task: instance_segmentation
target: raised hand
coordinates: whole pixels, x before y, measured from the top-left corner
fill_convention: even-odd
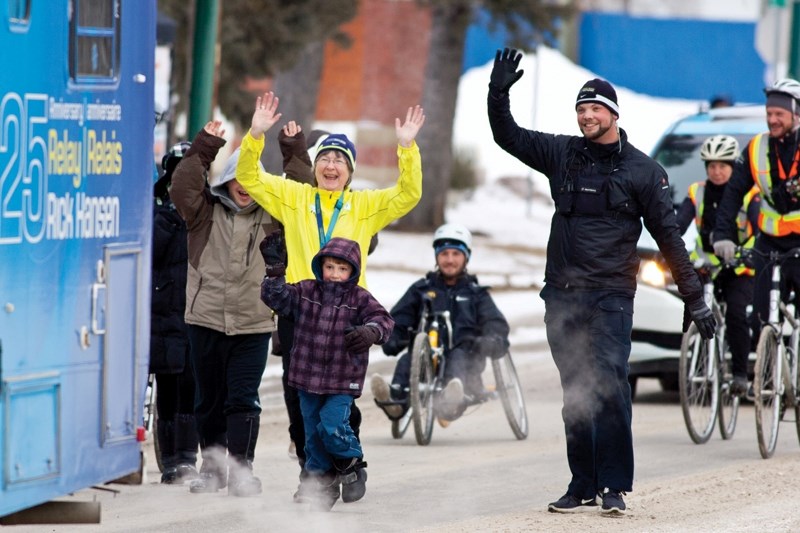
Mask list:
[[[261,242],[259,246],[260,251],[265,262],[266,274],[269,277],[279,277],[285,275],[286,267],[288,262],[286,245],[283,231],[279,229],[266,236]]]
[[[524,71],[518,69],[522,54],[515,49],[504,48],[504,51],[497,50],[495,59],[490,79],[490,88],[501,93],[507,93],[511,86],[519,80]]]
[[[288,137],[295,137],[298,133],[302,132],[301,126],[294,121],[289,121],[282,129],[284,134]]]
[[[204,127],[204,131],[209,134],[222,138],[225,134],[225,130],[222,126],[222,122],[218,120],[208,121]]]
[[[413,107],[409,107],[407,113],[405,121],[402,125],[399,118],[395,119],[396,132],[398,143],[402,146],[407,148],[412,146],[414,139],[424,123],[425,119],[424,111],[421,106],[417,105]]]
[[[252,137],[259,138],[271,127],[280,120],[281,116],[277,111],[279,100],[271,91],[257,98],[254,112],[251,123],[250,133]]]

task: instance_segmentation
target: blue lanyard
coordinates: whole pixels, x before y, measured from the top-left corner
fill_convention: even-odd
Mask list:
[[[343,201],[344,191],[343,191],[335,204],[333,212],[327,232],[324,231],[324,223],[323,223],[320,197],[319,193],[316,193],[315,204],[316,210],[316,214],[320,244],[320,248],[324,247],[330,239],[341,209],[343,205]]]

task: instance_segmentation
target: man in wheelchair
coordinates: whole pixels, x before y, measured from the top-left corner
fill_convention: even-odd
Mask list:
[[[431,298],[433,312],[449,311],[452,330],[452,344],[442,337],[439,342],[452,347],[445,352],[445,386],[436,400],[437,414],[442,425],[461,416],[468,406],[483,401],[487,395],[480,377],[486,365],[486,357],[499,358],[504,356],[508,348],[509,325],[486,288],[478,284],[477,277],[466,272],[471,252],[472,235],[467,228],[459,224],[448,223],[435,230],[433,244],[437,268],[410,286],[391,311],[395,324],[391,337],[382,347],[385,354],[395,356],[408,347],[415,335],[424,307],[424,298]],[[411,355],[407,349],[396,365],[391,385],[378,373],[371,377],[371,389],[377,403],[392,421],[400,418],[407,411],[411,361]]]

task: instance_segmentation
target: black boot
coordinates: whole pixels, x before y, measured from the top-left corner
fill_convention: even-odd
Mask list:
[[[310,503],[310,497],[309,495],[312,490],[312,482],[308,473],[305,469],[301,467],[301,471],[299,477],[299,483],[297,491],[293,495],[293,501],[296,503]]]
[[[231,460],[228,494],[234,496],[254,496],[262,493],[262,487],[260,479],[253,475],[252,468],[255,449],[257,442],[260,423],[259,413],[235,413],[227,416],[228,453]]]
[[[218,445],[207,446],[208,447],[201,446],[201,451],[203,458],[203,462],[198,477],[190,482],[189,487],[191,493],[212,493],[217,491],[226,487],[228,478],[226,462],[226,449]]]
[[[175,423],[171,420],[166,420],[158,419],[156,426],[156,437],[158,441],[159,457],[163,470],[162,469],[161,483],[166,484],[171,484],[176,482],[177,476],[177,460],[175,444]]]
[[[309,488],[307,492],[308,496],[308,500],[311,504],[311,509],[317,511],[330,511],[340,495],[339,484],[339,479],[335,469],[323,474],[309,474],[308,480]]]
[[[365,495],[366,489],[367,474],[366,470],[367,464],[362,458],[347,458],[343,459],[334,459],[334,464],[342,486],[341,491],[342,502],[349,503],[360,500]]]
[[[175,436],[177,483],[183,483],[199,477],[196,468],[198,441],[198,436],[194,414],[177,414],[175,420]]]

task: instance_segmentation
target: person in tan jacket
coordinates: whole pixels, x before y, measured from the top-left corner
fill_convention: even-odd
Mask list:
[[[211,121],[197,135],[172,176],[171,198],[188,228],[188,264],[185,320],[188,326],[190,353],[195,374],[197,390],[195,409],[203,461],[199,478],[190,482],[190,492],[214,492],[227,486],[229,495],[249,496],[261,493],[261,482],[252,472],[261,408],[258,391],[266,363],[270,336],[276,327],[273,313],[260,301],[260,286],[264,273],[264,263],[257,248],[262,239],[277,228],[276,223],[268,213],[252,200],[235,178],[238,150],[228,159],[221,178],[206,181],[211,164],[224,143],[221,121]]]

